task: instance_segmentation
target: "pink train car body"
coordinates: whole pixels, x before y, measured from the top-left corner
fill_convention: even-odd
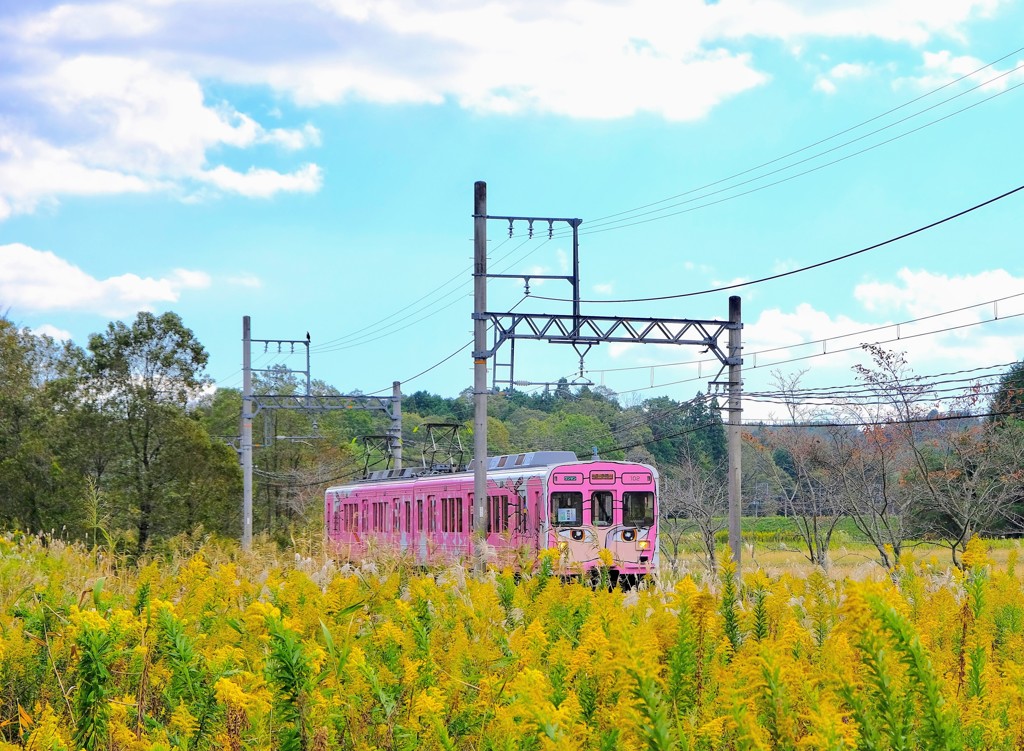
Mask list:
[[[488,458],[486,556],[497,567],[529,565],[541,550],[558,549],[558,569],[563,573],[600,567],[599,551],[606,548],[612,555],[614,574],[640,577],[656,569],[658,552],[658,474],[652,466],[620,461],[579,461],[572,452],[543,451]],[[422,469],[379,471],[369,479],[328,488],[325,494],[325,527],[328,541],[338,557],[358,562],[371,549],[388,549],[408,555],[420,564],[441,564],[473,556],[475,543],[472,538],[474,507],[474,472],[425,474]]]

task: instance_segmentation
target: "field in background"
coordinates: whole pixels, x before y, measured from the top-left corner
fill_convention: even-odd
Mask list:
[[[180,540],[159,557],[134,564],[77,546],[10,535],[0,538],[0,748],[64,749],[503,749],[1018,748],[1024,741],[1024,588],[1017,575],[1017,544],[971,544],[966,572],[949,568],[947,553],[916,550],[891,577],[856,548],[837,548],[829,576],[801,561],[801,553],[758,545],[738,585],[728,569],[711,575],[698,555],[685,560],[690,574],[667,573],[630,592],[593,589],[549,575],[554,561],[543,556],[532,574],[492,571],[477,579],[460,567],[424,572],[384,557],[358,568],[340,567],[308,540],[285,554],[266,544],[246,556],[232,543]]]

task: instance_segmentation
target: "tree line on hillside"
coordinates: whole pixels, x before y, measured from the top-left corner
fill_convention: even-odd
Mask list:
[[[165,538],[199,529],[234,537],[240,533],[241,476],[237,453],[242,398],[239,389],[214,387],[204,372],[208,354],[177,314],[139,313],[131,324],[114,321],[82,347],[39,336],[0,317],[0,525],[106,544],[136,553]],[[840,519],[849,517],[877,549],[879,562],[892,569],[909,540],[931,538],[948,544],[956,562],[972,534],[1016,534],[1024,531],[1024,421],[1019,419],[1024,390],[1024,363],[1007,370],[992,397],[967,388],[963,402],[939,412],[935,393],[914,374],[900,354],[868,346],[873,365],[856,370],[861,392],[825,406],[800,384],[801,374],[775,373],[775,398],[783,405],[788,425],[746,425],[743,438],[743,513],[790,516],[812,562],[827,567],[829,544]],[[603,387],[573,388],[564,381],[551,391],[495,393],[487,400],[490,455],[549,449],[655,464],[662,475],[663,552],[672,560],[695,532],[713,566],[726,515],[726,439],[721,414],[713,398],[699,394],[684,402],[665,397],[625,401]],[[385,434],[390,423],[384,413],[357,409],[319,413],[262,409],[254,418],[254,528],[286,543],[295,527],[319,528],[324,487],[387,465],[371,437]],[[454,425],[464,447],[472,447],[473,400],[469,389],[451,398],[420,391],[403,395],[403,465],[429,462],[429,425]],[[254,391],[263,394],[302,394],[304,386],[284,367],[254,375]],[[315,395],[348,394],[319,379],[311,384]]]
[[[933,541],[949,548],[953,565],[960,566],[966,546],[974,535],[1024,535],[1024,362],[1013,365],[993,384],[972,383],[955,388],[955,399],[940,399],[950,380],[932,383],[914,374],[903,354],[864,344],[872,366],[855,366],[856,386],[832,391],[823,401],[822,390],[801,388],[802,373],[774,373],[772,397],[783,409],[786,418],[777,423],[745,426],[742,441],[743,499],[745,516],[779,514],[790,518],[809,561],[827,569],[832,538],[841,520],[850,519],[862,537],[876,549],[878,562],[892,572],[899,565],[902,552],[921,541]],[[688,523],[664,528],[662,546],[670,559],[679,554],[682,534],[691,529],[700,532],[709,564],[714,566],[719,534],[726,525],[727,503],[722,476],[685,463],[662,488],[662,510],[687,517]]]

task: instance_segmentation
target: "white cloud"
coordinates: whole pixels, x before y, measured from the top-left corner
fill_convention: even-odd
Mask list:
[[[871,72],[871,67],[860,63],[841,63],[834,66],[825,74],[818,76],[814,85],[814,89],[829,95],[836,93],[837,89],[836,81],[857,79],[867,77]]]
[[[269,129],[227,102],[211,101],[208,92],[241,86],[268,87],[303,105],[335,104],[355,99],[377,103],[454,104],[485,113],[546,113],[579,118],[622,118],[646,112],[675,122],[701,119],[722,102],[769,81],[751,53],[735,48],[737,40],[780,39],[792,50],[815,38],[877,39],[921,45],[939,36],[957,39],[966,23],[995,10],[1000,0],[836,0],[824,4],[799,0],[574,0],[423,3],[419,0],[298,0],[289,4],[265,0],[110,0],[92,3],[70,0],[44,11],[25,10],[8,22],[0,16],[0,42],[13,65],[0,76],[0,123],[7,143],[0,147],[0,220],[67,195],[155,191],[195,197],[197,185],[247,196],[318,190],[323,179],[316,165],[279,167],[256,160],[247,172],[220,156],[222,150],[274,145],[288,152],[319,145],[321,132],[312,124]],[[842,62],[815,83],[819,91],[834,91],[837,81],[864,74],[864,66]],[[941,76],[970,63],[970,58],[925,57],[926,74]]]
[[[77,311],[119,316],[163,304],[176,302],[184,290],[207,288],[210,284],[210,277],[202,272],[180,269],[163,278],[142,277],[130,273],[99,280],[50,251],[41,251],[19,243],[0,245],[0,300],[15,310],[33,312],[58,311]]]
[[[836,85],[831,81],[824,77],[818,77],[816,80],[813,88],[816,90],[829,95],[836,93],[837,89]]]
[[[58,39],[77,41],[126,37],[138,37],[152,33],[161,26],[160,18],[144,9],[132,7],[126,3],[97,3],[86,5],[77,5],[69,3],[57,6],[36,16],[31,16],[17,26],[19,33],[29,40]]]
[[[263,286],[262,280],[254,274],[245,273],[230,277],[225,281],[232,286],[237,286],[255,289]]]
[[[869,73],[869,67],[865,65],[856,63],[842,63],[833,67],[828,74],[834,79],[846,79],[863,77]]]
[[[46,137],[30,131],[31,123],[9,128],[0,139],[0,216],[34,211],[40,202],[66,195],[134,193],[190,188],[195,182],[247,196],[268,196],[281,191],[311,192],[321,186],[319,167],[308,165],[288,174],[259,166],[242,175],[223,165],[209,165],[209,153],[223,146],[244,149],[263,144],[274,144],[291,151],[319,144],[320,132],[311,124],[299,129],[276,128],[268,131],[248,116],[225,105],[208,105],[201,84],[189,73],[163,69],[144,60],[104,55],[83,55],[62,60],[17,82],[17,88],[39,108],[37,116],[63,135]]]
[[[937,35],[962,38],[962,26],[974,17],[989,15],[999,4],[999,0],[833,0],[829,2],[800,2],[781,0],[735,0],[712,5],[715,26],[722,35],[731,36],[774,37],[788,41],[813,36],[831,38],[870,38],[921,45]]]
[[[43,324],[32,329],[32,333],[38,336],[48,336],[57,341],[68,341],[72,339],[71,333],[66,330],[57,327],[50,324]]]
[[[599,283],[592,286],[595,293],[603,295],[610,295],[614,292],[614,287],[613,283]]]
[[[867,282],[856,285],[853,296],[869,311],[904,315],[908,318],[917,318],[947,311],[953,308],[973,305],[1020,293],[1024,288],[1024,278],[1019,278],[1002,269],[991,270],[972,275],[956,276],[903,268],[897,274],[898,282]],[[975,308],[971,314],[976,319],[985,312]]]
[[[322,172],[316,164],[309,164],[290,174],[283,174],[269,169],[251,168],[244,174],[222,166],[201,173],[197,178],[225,191],[249,197],[268,198],[280,192],[300,192],[307,193],[316,192],[322,186]]]
[[[1024,60],[1019,60],[1004,69],[993,67],[986,67],[980,71],[986,64],[981,60],[972,56],[957,56],[946,50],[936,52],[924,52],[920,75],[897,78],[892,84],[895,89],[907,87],[923,90],[935,89],[969,75],[970,86],[980,86],[979,91],[998,92],[1006,90],[1008,86],[1024,78]]]
[[[557,249],[555,254],[561,274],[570,274],[572,270],[570,264],[570,260],[568,254],[562,249]]]

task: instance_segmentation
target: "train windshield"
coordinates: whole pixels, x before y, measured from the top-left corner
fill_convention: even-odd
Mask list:
[[[592,521],[595,526],[609,526],[612,522],[612,493],[607,491],[594,491],[592,498]]]
[[[552,492],[551,497],[552,523],[556,526],[578,526],[582,524],[582,515],[583,495],[579,492]]]
[[[654,521],[654,494],[650,492],[624,492],[623,497],[623,524],[640,527],[651,527]]]

